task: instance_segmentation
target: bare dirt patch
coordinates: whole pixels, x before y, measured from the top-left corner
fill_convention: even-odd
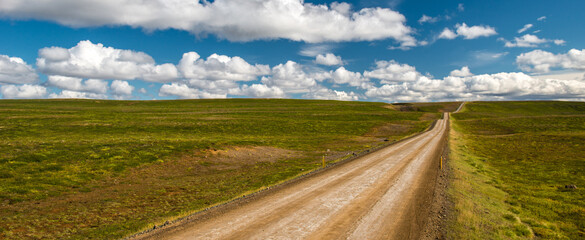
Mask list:
[[[297,157],[301,154],[296,151],[264,146],[257,146],[253,147],[230,147],[222,150],[214,149],[209,149],[201,151],[202,157],[209,160],[220,163],[235,164],[251,164],[259,162],[274,162],[282,158]],[[200,154],[194,156],[197,157],[201,157]]]
[[[436,114],[432,113],[424,113],[419,119],[419,120],[424,121],[431,121],[435,119],[436,119]]]
[[[212,169],[221,170],[238,168],[244,165],[255,164],[265,162],[275,162],[283,159],[300,157],[304,155],[297,151],[265,146],[256,146],[252,147],[246,146],[248,147],[230,147],[222,149],[208,149],[200,151],[191,155],[186,155],[182,156],[181,161],[186,162],[195,162],[208,166]]]
[[[0,211],[10,212],[14,219],[3,219],[14,223],[22,221],[21,227],[26,223],[27,233],[20,237],[31,238],[36,238],[40,236],[52,238],[68,238],[72,232],[65,232],[60,230],[65,229],[79,232],[86,232],[85,236],[99,236],[99,233],[90,233],[95,229],[122,222],[130,226],[144,220],[156,222],[149,217],[153,212],[157,215],[175,216],[191,206],[192,210],[205,206],[218,201],[218,197],[226,191],[242,191],[236,188],[223,189],[219,182],[224,181],[230,176],[245,171],[258,163],[265,162],[275,162],[286,159],[305,156],[299,152],[271,147],[249,147],[230,147],[223,149],[211,149],[193,152],[167,161],[161,161],[134,169],[120,176],[115,176],[99,181],[93,182],[89,188],[56,197],[51,197],[42,200],[10,204],[6,203],[0,203]],[[51,225],[31,223],[30,219],[40,219],[46,219],[38,223],[50,221]]]
[[[398,136],[403,135],[410,131],[413,127],[411,125],[403,124],[386,124],[379,126],[372,129],[372,130],[365,134],[365,136],[381,137],[390,136]]]
[[[384,108],[390,109],[393,110],[398,110],[396,106],[389,104],[387,105],[381,106]]]
[[[147,179],[157,175],[160,178],[196,174],[216,170],[237,169],[247,165],[251,165],[263,162],[275,162],[283,159],[300,157],[304,156],[301,152],[272,147],[260,146],[247,146],[245,147],[229,147],[221,149],[211,149],[199,150],[192,153],[183,155],[176,159],[158,164],[151,165],[133,170],[128,176],[129,179]]]

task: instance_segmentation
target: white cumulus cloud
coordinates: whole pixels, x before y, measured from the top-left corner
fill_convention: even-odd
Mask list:
[[[192,88],[187,85],[183,83],[172,83],[170,84],[165,84],[160,88],[159,92],[159,96],[173,96],[178,97],[184,99],[192,99],[213,98],[217,99],[222,98],[227,98],[227,94],[216,94],[210,93],[206,91],[194,88]]]
[[[546,51],[540,50],[536,50],[526,53],[521,54],[516,58],[516,62],[520,69],[528,72],[545,73],[550,72],[551,68],[557,68],[577,70],[585,70],[585,49],[580,50],[576,49],[570,49],[567,53],[563,54],[554,54]]]
[[[399,81],[382,83],[382,85],[368,88],[364,95],[370,100],[380,100],[390,102],[417,102],[440,101],[464,101],[487,100],[517,100],[530,99],[534,100],[549,99],[577,100],[585,98],[585,82],[578,79],[557,79],[544,76],[540,77],[534,77],[521,72],[506,72],[491,74],[472,75],[467,66],[453,71],[450,76],[439,79],[428,77],[416,72],[417,78],[413,81]],[[394,61],[388,61],[400,65]],[[578,55],[575,51],[573,55]]]
[[[507,100],[530,99],[534,100],[543,99],[582,99],[585,95],[585,82],[575,80],[541,79],[535,78],[523,73],[505,73],[488,74],[460,77],[449,76],[442,79],[431,79],[423,76],[414,82],[407,82],[391,84],[386,84],[380,87],[371,88],[364,94],[371,99],[379,99],[390,102],[401,102],[414,101],[418,102],[433,101],[454,101],[497,100]]]
[[[457,36],[457,34],[448,28],[446,28],[439,34],[438,38],[441,39],[455,39]]]
[[[371,99],[379,99],[388,102],[422,102],[427,101],[431,98],[425,96],[419,92],[408,90],[407,84],[399,84],[401,85],[393,84],[386,84],[382,86],[370,89],[364,94]]]
[[[31,99],[42,98],[46,97],[47,91],[45,87],[38,85],[25,84],[23,85],[4,85],[0,87],[0,91],[5,99]]]
[[[131,96],[135,88],[134,86],[130,85],[127,81],[115,80],[111,83],[111,88],[112,92],[116,98],[121,99],[126,98]]]
[[[466,39],[475,39],[481,37],[487,37],[498,34],[497,33],[494,27],[479,25],[473,26],[469,26],[465,23],[455,24],[455,31],[448,28],[446,28],[439,34],[437,38],[442,39],[454,39],[460,36]]]
[[[365,41],[385,39],[393,39],[401,43],[415,42],[412,29],[405,25],[406,18],[398,12],[385,8],[365,8],[353,11],[348,3],[318,4],[306,3],[302,0],[225,0],[205,1],[183,0],[150,0],[146,1],[124,0],[81,0],[77,1],[63,0],[46,1],[28,0],[12,0],[3,2],[0,6],[0,15],[11,19],[32,19],[54,21],[68,26],[79,27],[104,26],[128,26],[150,30],[175,29],[188,31],[196,35],[213,34],[231,41],[249,41],[261,39],[288,39],[296,41],[314,42]]]
[[[357,93],[351,92],[340,91],[324,88],[320,88],[304,95],[302,97],[311,99],[330,100],[351,101],[356,101],[360,99]]]
[[[251,85],[244,85],[237,89],[231,90],[230,93],[232,95],[236,95],[252,97],[259,98],[283,98],[286,96],[283,90],[275,86],[271,87],[261,84],[253,84]]]
[[[48,77],[47,84],[61,89],[80,92],[88,92],[100,94],[105,94],[108,89],[108,84],[106,81],[97,79],[91,79],[84,81],[80,78],[62,76],[52,75]]]
[[[48,98],[65,98],[86,99],[106,99],[109,97],[105,94],[96,93],[88,92],[75,91],[67,90],[63,90],[59,93],[51,93]]]
[[[333,83],[338,84],[346,84],[353,87],[356,87],[364,89],[371,88],[372,84],[369,79],[363,77],[361,73],[357,72],[353,72],[349,71],[343,67],[340,67],[334,71],[330,72],[330,76]]]
[[[459,36],[463,36],[465,40],[466,39],[473,39],[481,37],[488,37],[494,35],[498,34],[497,33],[493,27],[487,26],[473,26],[469,27],[464,23],[461,24],[457,24],[456,26],[457,30],[456,29],[458,37]]]
[[[182,82],[192,88],[201,89],[214,94],[226,94],[229,89],[237,88],[240,86],[237,82],[229,80],[204,80],[194,79],[190,79]]]
[[[22,59],[17,57],[11,57],[4,55],[0,55],[0,83],[11,84],[28,84],[37,83],[39,79],[37,74],[35,70]]]
[[[376,61],[376,68],[372,71],[364,71],[364,76],[370,78],[374,78],[379,79],[382,84],[390,83],[395,82],[409,82],[416,81],[421,75],[416,69],[416,68],[407,64],[402,64],[395,62],[397,61]]]
[[[178,67],[183,77],[189,79],[212,80],[248,81],[257,80],[258,76],[267,75],[270,73],[270,69],[268,65],[251,65],[242,58],[237,56],[231,57],[223,55],[213,54],[205,59],[201,59],[199,54],[195,52],[189,52],[184,54],[178,65]]]
[[[505,43],[505,47],[529,47],[533,48],[537,47],[541,44],[549,42],[551,40],[543,39],[542,39],[537,36],[530,34],[526,34],[519,38],[515,37],[513,41],[507,41],[502,39]]]
[[[325,55],[321,54],[317,55],[315,61],[315,63],[322,65],[331,66],[339,65],[343,65],[343,62],[340,56],[337,56],[331,53],[326,53]]]
[[[263,77],[261,81],[266,85],[270,87],[276,86],[288,92],[295,93],[300,93],[307,92],[313,87],[317,86],[316,80],[302,69],[302,66],[295,62],[291,61],[288,61],[284,64],[280,64],[272,68],[272,72],[271,76]]]
[[[465,66],[460,69],[458,69],[451,71],[449,76],[460,77],[466,77],[474,75],[470,72],[470,70],[468,66]]]
[[[172,81],[178,77],[178,72],[176,68],[173,64],[168,64],[156,65],[152,57],[145,53],[128,50],[117,49],[110,47],[105,47],[102,43],[95,44],[89,41],[81,41],[75,46],[69,49],[58,47],[42,48],[39,52],[39,58],[37,58],[37,66],[41,72],[50,75],[55,75],[82,78],[105,79],[116,79],[129,80],[138,79],[155,82],[167,82]]]

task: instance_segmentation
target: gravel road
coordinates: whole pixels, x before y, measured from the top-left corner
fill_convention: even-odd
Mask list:
[[[137,237],[143,239],[333,239],[418,239],[427,218],[428,207],[432,198],[432,182],[439,166],[439,157],[447,132],[448,114],[444,114],[444,118],[438,121],[433,129],[417,136],[400,142],[308,178],[250,201],[203,219],[181,223],[174,226]]]

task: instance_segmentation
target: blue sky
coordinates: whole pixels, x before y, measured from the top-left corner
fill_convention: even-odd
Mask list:
[[[202,2],[187,0],[162,1],[106,0],[50,1],[6,0],[0,6],[0,97],[5,99],[20,98],[85,98],[130,99],[227,98],[237,97],[326,99],[399,102],[482,100],[523,100],[554,99],[583,101],[585,97],[585,31],[585,1],[560,0],[556,1],[380,1],[221,0]]]

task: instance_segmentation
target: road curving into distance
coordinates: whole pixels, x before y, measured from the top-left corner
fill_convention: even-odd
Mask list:
[[[446,142],[449,115],[445,113],[432,129],[417,136],[410,138],[315,175],[247,202],[204,218],[180,222],[169,227],[137,236],[138,239],[415,239],[419,238],[427,217],[436,177],[439,170],[439,160]]]

